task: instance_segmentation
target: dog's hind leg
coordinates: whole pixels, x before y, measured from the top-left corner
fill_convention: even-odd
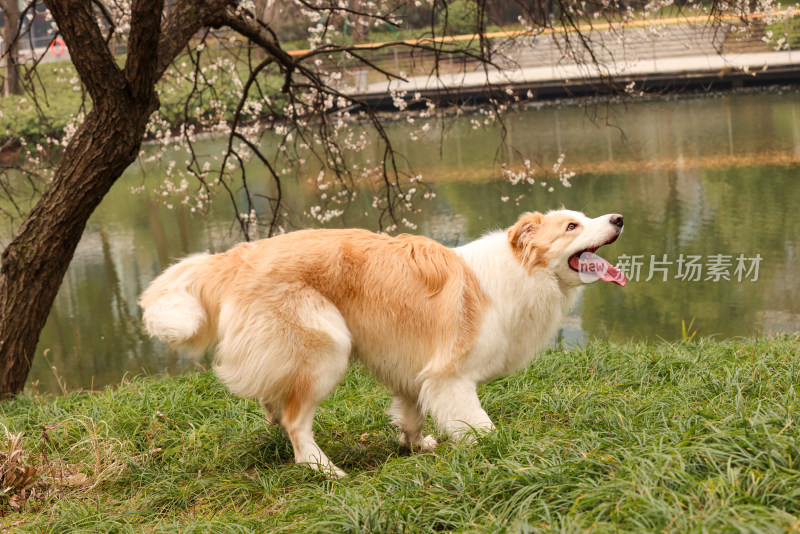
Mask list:
[[[315,441],[312,430],[313,418],[319,402],[327,395],[307,395],[302,388],[289,396],[282,415],[281,424],[287,433],[293,445],[296,463],[304,463],[321,472],[336,477],[342,477],[347,474],[333,464]]]
[[[275,414],[274,410],[268,403],[267,399],[263,397],[259,399],[259,400],[265,412],[266,425],[268,429],[272,425],[278,424],[279,420]]]
[[[488,415],[481,406],[476,389],[476,384],[471,380],[458,376],[428,377],[423,381],[420,393],[420,403],[424,410],[430,413],[437,424],[444,432],[457,441],[466,440],[470,442],[473,438],[471,431],[490,431],[495,428]]]
[[[417,404],[402,396],[396,395],[393,399],[388,412],[392,417],[395,424],[402,430],[399,439],[400,444],[412,450],[429,451],[435,449],[438,444],[432,435],[422,436],[422,429],[425,419],[425,415],[420,410]]]
[[[347,370],[351,349],[351,335],[343,317],[334,305],[317,292],[300,288],[283,291],[279,296],[256,301],[251,307],[231,304],[220,313],[220,328],[224,333],[218,345],[215,370],[220,380],[239,396],[259,398],[268,422],[278,421],[291,440],[297,462],[336,476],[343,476],[344,472],[333,465],[317,444],[312,433],[313,418],[320,402],[328,396],[343,378]]]
[[[319,404],[328,396],[344,377],[348,367],[351,348],[351,337],[343,318],[336,308],[326,302],[313,307],[303,316],[303,326],[295,327],[292,332],[295,366],[285,382],[280,412],[280,422],[292,442],[296,463],[306,463],[311,467],[329,475],[341,477],[346,474],[333,464],[317,444],[312,433],[313,418]]]

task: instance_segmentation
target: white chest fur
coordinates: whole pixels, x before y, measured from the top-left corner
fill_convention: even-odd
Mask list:
[[[517,370],[527,365],[552,337],[578,293],[578,288],[564,288],[560,285],[556,275],[546,268],[536,268],[530,274],[513,254],[505,232],[495,232],[455,250],[473,270],[490,301],[490,305],[482,321],[479,338],[465,365],[464,373],[477,382],[483,382]]]

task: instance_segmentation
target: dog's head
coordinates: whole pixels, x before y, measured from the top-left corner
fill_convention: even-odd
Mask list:
[[[531,273],[538,268],[551,270],[565,285],[574,286],[596,280],[611,281],[623,286],[628,282],[623,273],[604,259],[594,254],[600,247],[614,242],[623,231],[623,216],[619,214],[608,214],[592,219],[579,212],[564,210],[543,213],[524,213],[508,231],[508,238],[515,255]]]

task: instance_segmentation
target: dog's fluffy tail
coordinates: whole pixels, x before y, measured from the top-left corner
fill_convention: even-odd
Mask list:
[[[170,267],[152,282],[139,298],[139,304],[144,309],[143,320],[146,331],[152,336],[164,341],[174,348],[195,355],[201,354],[214,340],[214,334],[208,311],[203,302],[202,293],[206,264],[211,256],[207,254],[197,254],[186,258]]]

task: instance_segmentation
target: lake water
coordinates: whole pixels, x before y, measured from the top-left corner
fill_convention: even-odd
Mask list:
[[[415,167],[436,186],[437,197],[423,205],[425,211],[414,218],[418,232],[454,246],[473,240],[488,230],[511,225],[522,211],[569,207],[593,216],[616,211],[625,215],[625,232],[617,243],[600,251],[608,260],[627,264],[631,281],[625,288],[603,283],[588,284],[560,334],[561,342],[580,343],[591,338],[669,340],[680,339],[683,320],[701,335],[722,338],[800,330],[800,93],[787,92],[688,98],[616,105],[592,104],[533,109],[514,113],[507,122],[508,142],[520,153],[511,159],[517,167],[525,157],[549,167],[564,153],[564,166],[575,174],[568,189],[556,183],[552,192],[537,185],[511,185],[497,180],[499,168],[495,158],[500,136],[499,129],[473,129],[468,115],[448,127],[441,146],[435,134],[414,143],[409,137],[410,125],[399,121],[388,128]],[[238,241],[228,205],[222,204],[206,219],[182,209],[168,209],[150,193],[131,194],[130,189],[163,174],[167,161],[155,165],[135,164],[115,187],[90,221],[43,332],[30,378],[39,391],[100,387],[123,380],[126,373],[179,373],[201,365],[172,353],[143,334],[136,297],[153,278],[176,258],[202,250],[221,251]],[[302,212],[304,188],[291,187],[295,211]],[[367,224],[356,212],[344,221],[352,225]],[[631,268],[639,265],[638,278]]]

